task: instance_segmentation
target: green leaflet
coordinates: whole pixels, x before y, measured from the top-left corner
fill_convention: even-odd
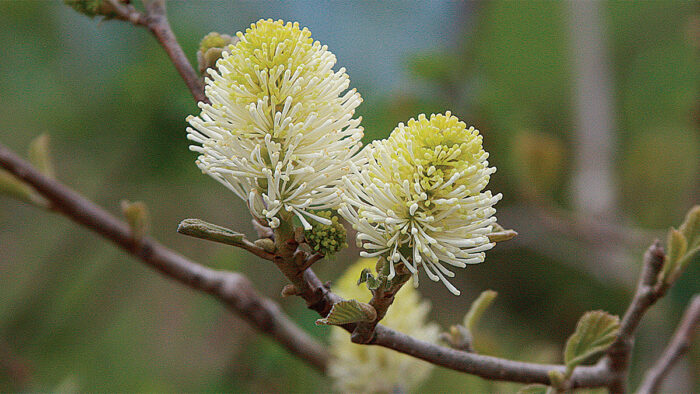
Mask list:
[[[670,228],[667,239],[667,251],[660,277],[663,282],[670,285],[678,278],[685,268],[686,265],[693,259],[694,255],[700,251],[700,206],[694,206],[688,213],[684,221],[681,225],[678,230]]]
[[[377,278],[373,275],[370,269],[364,268],[361,273],[357,283],[358,287],[361,284],[366,282],[369,290],[375,290],[381,286],[381,280]]]
[[[478,298],[472,303],[470,308],[464,319],[464,325],[469,331],[473,331],[476,325],[485,311],[489,307],[496,297],[497,297],[498,293],[492,290],[486,290],[480,294]]]
[[[607,313],[603,311],[589,311],[584,314],[578,322],[575,332],[571,335],[567,341],[564,354],[564,359],[568,370],[571,371],[578,365],[590,357],[608,348],[616,339],[619,331],[620,325],[619,317]]]
[[[353,299],[353,300],[342,301],[334,304],[328,315],[324,318],[316,320],[316,325],[341,325],[363,321],[373,321],[376,317],[376,312],[372,306],[365,304]]]

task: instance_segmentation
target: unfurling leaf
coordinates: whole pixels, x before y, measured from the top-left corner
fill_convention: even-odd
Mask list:
[[[518,390],[517,394],[546,394],[548,391],[548,386],[547,386],[540,384],[531,384],[533,385],[528,385],[523,387],[519,390]]]
[[[694,255],[700,251],[700,206],[694,206],[688,213],[684,221],[678,230],[671,228],[668,234],[667,241],[667,252],[662,270],[659,278],[666,284],[672,284],[678,278],[685,268],[688,263],[693,259]]]
[[[28,150],[28,157],[30,162],[44,175],[53,179],[55,173],[49,147],[49,136],[46,134],[41,134],[30,142]]]
[[[7,171],[0,169],[0,196],[4,195],[13,198],[45,208],[49,206],[48,201],[40,195],[30,186]]]
[[[375,309],[371,306],[353,299],[353,300],[342,301],[335,304],[333,306],[327,317],[316,320],[316,325],[340,325],[365,321],[373,321],[377,317]]]
[[[105,0],[64,0],[64,3],[71,7],[76,11],[90,17],[103,16],[108,19],[115,17],[114,10],[109,2]]]
[[[0,194],[3,194],[13,198],[27,202],[31,202],[31,197],[33,190],[26,184],[5,170],[0,169]]]
[[[575,332],[571,335],[567,341],[564,354],[565,363],[570,371],[575,367],[590,357],[607,349],[616,339],[619,331],[620,325],[619,317],[607,313],[603,311],[589,311],[584,314],[578,322]]]
[[[497,296],[498,293],[492,290],[486,290],[480,294],[478,298],[472,303],[470,308],[464,319],[464,326],[471,332],[473,332],[474,328],[483,314],[486,310],[491,304]]]
[[[380,280],[373,275],[369,269],[364,268],[361,273],[357,283],[358,287],[361,284],[366,282],[369,290],[374,290],[378,289],[381,284],[381,280]]]
[[[700,247],[700,205],[696,205],[688,212],[685,219],[683,223],[679,228],[680,232],[682,232],[688,243],[688,249],[692,251],[694,249]]]

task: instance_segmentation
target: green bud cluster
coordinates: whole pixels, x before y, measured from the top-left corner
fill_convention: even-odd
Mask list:
[[[328,225],[319,223],[315,223],[312,229],[305,231],[305,238],[307,243],[313,250],[326,256],[330,256],[348,246],[346,242],[346,231],[342,224],[338,222],[338,216],[332,215],[331,211],[322,211],[315,214],[321,217],[331,220],[332,224]]]

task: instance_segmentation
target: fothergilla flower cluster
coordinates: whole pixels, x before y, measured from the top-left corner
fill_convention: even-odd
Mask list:
[[[414,283],[418,283],[418,271],[422,267],[430,279],[443,282],[451,292],[459,296],[459,291],[446,279],[455,275],[445,265],[462,268],[469,264],[481,263],[484,259],[484,252],[494,246],[487,237],[496,221],[494,205],[501,197],[484,190],[495,168],[488,166],[488,154],[482,149],[482,137],[474,127],[469,128],[449,112],[444,115],[419,116],[417,120],[411,118],[407,125],[399,124],[387,139],[374,142],[363,150],[367,163],[361,166],[353,166],[353,174],[344,178],[344,203],[338,212],[358,231],[357,244],[366,250],[360,254],[364,257],[384,256],[391,265],[389,280],[395,275],[394,264],[404,264],[414,276]]]
[[[390,264],[389,280],[396,271],[395,265],[402,264],[411,272],[417,286],[419,270],[423,270],[431,280],[442,281],[454,295],[460,292],[446,279],[455,276],[449,267],[460,267],[484,261],[484,252],[494,246],[487,236],[496,220],[493,205],[502,197],[485,190],[494,168],[489,166],[478,129],[469,128],[450,113],[418,117],[398,126],[387,139],[373,142],[360,152],[363,130],[353,113],[362,100],[354,89],[348,91],[349,79],[344,68],[333,71],[337,58],[296,23],[260,20],[238,36],[208,72],[206,94],[212,104],[200,103],[201,114],[189,117],[188,138],[196,143],[190,148],[199,153],[198,166],[246,201],[251,212],[258,220],[274,228],[296,216],[307,232],[316,224],[333,225],[327,215],[318,215],[320,210],[337,210],[357,231],[357,244],[363,248],[362,256],[385,258]]]
[[[200,154],[197,165],[246,201],[252,214],[275,228],[285,216],[296,215],[307,230],[311,228],[310,219],[329,225],[331,221],[310,212],[335,207],[338,203],[336,188],[342,176],[349,173],[349,165],[360,148],[363,134],[359,119],[353,118],[355,108],[363,101],[355,90],[346,91],[350,80],[343,67],[334,72],[336,57],[318,42],[314,42],[306,28],[300,29],[298,23],[285,23],[281,21],[261,20],[242,33],[237,34],[239,41],[224,51],[214,70],[210,69],[205,92],[212,104],[200,103],[201,115],[189,117],[188,138],[198,144],[190,148]]]

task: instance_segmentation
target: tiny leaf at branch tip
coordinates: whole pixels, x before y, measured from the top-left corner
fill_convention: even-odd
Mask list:
[[[28,150],[28,157],[30,162],[44,175],[50,178],[54,178],[55,172],[50,153],[49,145],[50,141],[48,134],[41,134],[30,142]]]
[[[316,320],[316,325],[341,325],[359,322],[366,322],[374,321],[377,316],[376,311],[371,305],[352,299],[350,300],[342,301],[334,304],[327,317]]]
[[[108,0],[64,0],[64,3],[72,8],[76,11],[90,17],[101,16],[105,17],[106,19],[110,19],[116,16],[114,9]]]
[[[178,226],[178,233],[212,241],[232,245],[240,245],[245,237],[244,234],[239,233],[229,229],[197,219],[192,218],[183,220]]]
[[[49,207],[49,202],[35,191],[32,187],[28,185],[7,171],[0,169],[0,196],[3,195],[25,202],[44,208]]]
[[[149,224],[149,216],[146,204],[140,201],[135,202],[131,202],[127,200],[123,200],[120,202],[122,213],[126,219],[132,232],[132,237],[137,241],[141,241],[145,236],[148,230]]]
[[[489,234],[487,234],[487,238],[488,236],[490,242],[496,242],[496,243],[510,240],[514,238],[519,234],[514,230],[508,229],[510,230],[506,230],[495,232],[493,232]]]
[[[574,368],[590,357],[607,349],[617,338],[620,328],[620,320],[618,316],[615,316],[603,311],[587,311],[579,320],[575,332],[568,338],[565,348],[564,355],[565,363],[567,367],[567,374],[570,375]]]
[[[661,282],[666,285],[670,285],[674,283],[682,273],[687,265],[700,250],[700,205],[696,205],[690,209],[686,216],[684,221],[678,229],[671,228],[668,234],[666,247],[667,251],[659,278]]]
[[[464,325],[469,331],[473,331],[481,317],[486,310],[492,303],[494,301],[498,294],[496,291],[491,290],[487,290],[482,292],[476,300],[472,303],[468,312],[465,316],[464,321]]]

